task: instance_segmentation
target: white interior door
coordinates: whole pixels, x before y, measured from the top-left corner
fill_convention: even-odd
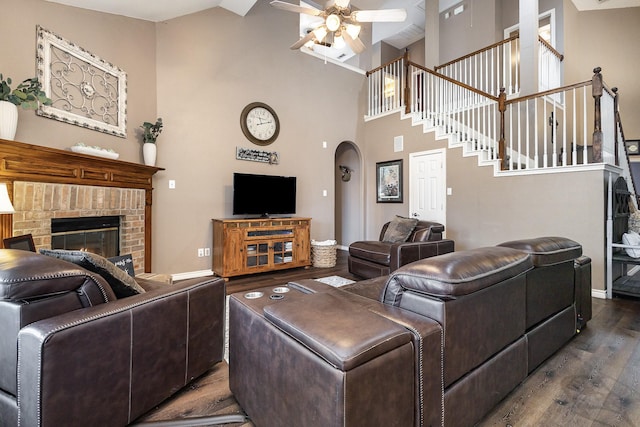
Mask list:
[[[410,165],[409,183],[410,181],[410,198],[409,202],[410,216],[423,220],[436,221],[446,226],[446,149],[440,149],[410,154],[409,161]]]

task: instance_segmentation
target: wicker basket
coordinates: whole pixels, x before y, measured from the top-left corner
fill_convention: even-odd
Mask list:
[[[337,243],[335,240],[319,242],[313,240],[311,241],[312,257],[312,263],[313,267],[319,267],[323,268],[334,267],[336,264],[336,253]]]

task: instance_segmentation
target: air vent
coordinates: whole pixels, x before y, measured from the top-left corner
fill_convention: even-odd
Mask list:
[[[425,36],[425,29],[421,27],[414,24],[411,24],[400,31],[396,34],[384,39],[385,42],[389,44],[398,49],[402,49],[424,38]]]

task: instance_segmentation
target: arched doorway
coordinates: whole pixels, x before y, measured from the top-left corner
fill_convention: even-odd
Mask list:
[[[363,200],[363,180],[362,159],[358,147],[350,141],[344,141],[337,146],[335,154],[335,226],[335,237],[340,247],[346,250],[351,242],[362,240],[364,231]]]

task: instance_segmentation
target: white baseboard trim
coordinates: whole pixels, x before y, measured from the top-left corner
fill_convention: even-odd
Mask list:
[[[176,273],[171,275],[172,279],[174,282],[178,280],[185,280],[195,278],[210,276],[214,275],[213,271],[209,269],[210,270],[191,271],[193,272]]]
[[[606,290],[604,290],[592,289],[592,297],[595,298],[603,299],[607,299],[607,294]]]

